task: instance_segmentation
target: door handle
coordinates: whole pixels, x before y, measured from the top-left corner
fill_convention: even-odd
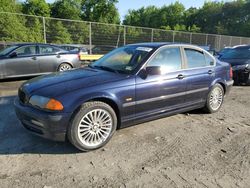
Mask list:
[[[208,73],[209,75],[213,74],[213,70],[209,70]]]
[[[181,74],[180,74],[176,77],[180,80],[181,80],[185,78],[185,76]]]
[[[33,60],[37,60],[37,57],[32,57]]]

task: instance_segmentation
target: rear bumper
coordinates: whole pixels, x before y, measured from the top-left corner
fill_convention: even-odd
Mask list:
[[[46,112],[33,108],[29,106],[23,105],[19,102],[18,98],[16,98],[14,103],[16,114],[18,118],[21,122],[24,127],[29,131],[34,134],[47,139],[57,141],[65,141],[67,128],[70,121],[71,114],[67,113],[55,113]]]

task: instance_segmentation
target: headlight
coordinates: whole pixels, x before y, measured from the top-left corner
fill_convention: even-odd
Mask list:
[[[59,111],[63,110],[64,107],[63,106],[61,102],[54,99],[49,98],[41,96],[35,95],[33,96],[29,99],[29,103],[34,106],[38,107],[42,109],[54,110]]]

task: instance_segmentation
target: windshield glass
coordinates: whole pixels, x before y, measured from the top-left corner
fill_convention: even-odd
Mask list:
[[[19,46],[11,46],[7,48],[6,48],[1,51],[0,50],[0,55],[5,55],[12,51],[13,50]]]
[[[228,51],[224,54],[223,54],[221,58],[228,59],[249,59],[250,57],[250,48],[240,48],[236,49],[232,49]]]
[[[127,47],[122,47],[115,50],[114,50],[97,61],[91,64],[91,67],[96,68],[104,69],[104,70],[116,72],[129,74],[133,72],[138,66],[149,54],[153,49],[153,48],[146,47],[130,46],[125,46]]]

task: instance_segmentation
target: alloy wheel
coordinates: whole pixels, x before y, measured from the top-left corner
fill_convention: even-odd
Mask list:
[[[215,111],[219,109],[222,104],[223,100],[223,92],[221,88],[217,87],[216,88],[215,87],[211,93],[209,101],[210,107],[213,108],[211,109]]]
[[[89,147],[94,147],[99,145],[103,143],[108,138],[112,131],[112,128],[113,122],[111,114],[107,111],[102,109],[95,109],[84,115],[84,116],[81,120],[78,126],[78,137],[83,144]]]
[[[62,64],[61,66],[60,64],[59,71],[61,72],[66,71],[72,69],[72,67],[68,64]]]

